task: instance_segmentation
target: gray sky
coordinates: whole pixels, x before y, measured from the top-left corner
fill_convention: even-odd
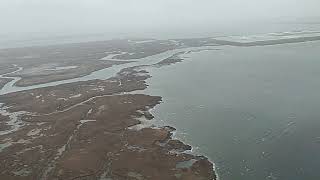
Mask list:
[[[217,27],[222,26],[231,27],[236,24],[265,20],[280,19],[291,19],[307,17],[320,17],[320,0],[0,0],[0,34],[15,34],[32,32],[47,33],[89,33],[110,32],[124,33],[148,31],[169,31],[177,29],[185,29],[195,27]]]

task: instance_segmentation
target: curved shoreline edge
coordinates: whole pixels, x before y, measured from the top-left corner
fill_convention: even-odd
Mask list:
[[[186,153],[185,150],[191,150],[190,146],[172,138],[174,127],[147,127],[137,130],[132,128],[142,123],[141,118],[148,120],[153,118],[153,114],[147,113],[149,109],[160,103],[162,97],[137,94],[137,90],[143,90],[147,88],[146,79],[150,78],[148,72],[137,67],[130,67],[121,70],[116,76],[105,80],[96,80],[84,81],[11,93],[0,96],[0,100],[4,103],[0,116],[1,121],[10,122],[9,126],[0,125],[2,131],[6,131],[0,138],[0,159],[1,163],[0,170],[7,179],[18,177],[22,179],[53,179],[57,177],[65,179],[84,177],[96,177],[96,179],[112,178],[117,179],[139,177],[150,179],[216,179],[213,165],[207,158]],[[104,159],[102,165],[96,166],[96,162],[100,158]],[[15,171],[6,171],[9,166]],[[33,159],[26,158],[32,154]],[[152,166],[146,166],[151,162]]]
[[[140,168],[150,168],[143,167],[143,163],[152,163],[156,166],[173,168],[179,174],[174,174],[167,169],[169,177],[192,177],[192,179],[207,177],[214,179],[218,178],[212,161],[205,157],[185,153],[193,148],[180,141],[175,141],[173,134],[175,127],[148,127],[138,130],[132,128],[142,123],[141,118],[152,120],[152,115],[146,111],[160,103],[159,97],[136,93],[137,90],[142,91],[148,86],[145,81],[151,75],[142,67],[150,66],[159,67],[184,61],[179,55],[190,51],[177,53],[157,63],[149,65],[141,65],[124,68],[114,77],[106,79],[93,79],[62,84],[54,86],[29,89],[19,92],[14,92],[0,96],[0,100],[5,103],[0,112],[0,133],[0,145],[1,161],[0,171],[5,174],[5,178],[13,178],[17,176],[24,178],[44,179],[56,177],[73,178],[92,176],[103,178],[112,177],[122,178],[120,174],[126,173],[126,177],[148,177],[156,169],[150,169],[144,174],[139,171],[131,171],[133,167]],[[104,162],[113,163],[96,166],[95,162],[88,159],[99,159],[104,158]],[[116,147],[107,150],[99,144],[106,144]],[[89,149],[87,142],[93,143],[96,149]],[[112,113],[123,113],[127,116],[124,118]],[[113,138],[120,142],[107,142]],[[125,164],[128,159],[136,162]],[[8,173],[7,167],[15,170]],[[141,160],[141,154],[143,155],[147,159]],[[169,178],[160,175],[156,178]],[[27,159],[28,155],[36,159]],[[114,119],[109,119],[110,112]],[[84,174],[82,169],[89,169]],[[40,165],[35,163],[41,159]],[[122,166],[129,166],[124,170]],[[167,159],[164,163],[162,158]],[[92,170],[99,169],[99,171]]]
[[[197,53],[203,51],[213,51],[222,50],[218,48],[209,47],[205,47],[201,49],[199,49],[189,50],[181,52],[176,53],[169,57],[155,64],[150,65],[149,67],[154,68],[160,68],[163,66],[169,66],[174,64],[183,62],[185,59],[185,58],[181,56],[186,55],[187,55],[191,53]],[[194,153],[193,150],[194,147],[188,144],[185,144],[186,148],[184,152],[185,153],[191,154],[196,156],[203,157],[209,161],[212,165],[212,167],[214,174],[214,180],[220,180],[219,176],[216,169],[216,166],[213,160],[207,157],[200,154]],[[177,131],[176,127],[168,125],[165,125],[165,127],[168,127],[172,129],[171,139],[181,141],[179,142],[185,143],[180,139],[175,136],[175,135]],[[149,111],[150,114],[152,114],[152,111],[156,109],[158,105],[162,103],[162,100],[161,103],[160,103],[151,109]],[[147,94],[149,93],[145,93],[143,89],[142,92],[142,93]],[[150,75],[150,80],[152,79],[152,75]],[[138,67],[137,67],[138,69],[140,68]],[[149,72],[148,72],[149,74],[151,73]]]

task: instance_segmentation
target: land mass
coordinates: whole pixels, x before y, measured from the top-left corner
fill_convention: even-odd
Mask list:
[[[272,39],[260,40],[249,42],[239,42],[231,40],[226,40],[219,38],[202,38],[180,39],[165,40],[145,39],[137,39],[131,40],[125,39],[82,43],[78,43],[59,45],[27,47],[4,49],[0,49],[0,75],[17,70],[17,67],[22,67],[23,70],[7,75],[9,77],[21,77],[21,79],[15,83],[15,86],[20,86],[22,87],[58,81],[85,76],[93,72],[116,65],[127,63],[171,50],[184,48],[209,46],[213,47],[229,45],[230,46],[239,46],[244,47],[274,45],[279,44],[296,43],[320,40],[320,37],[315,34],[310,34],[314,36],[286,38],[285,34],[279,39]]]
[[[205,157],[185,153],[192,148],[177,140],[172,140],[172,133],[175,129],[171,127],[140,127],[143,119],[147,120],[154,118],[148,111],[162,101],[161,97],[130,93],[147,87],[145,80],[150,77],[146,71],[134,67],[124,69],[115,77],[104,80],[96,80],[67,84],[51,87],[18,92],[0,96],[0,100],[5,104],[1,111],[2,122],[9,122],[16,117],[14,123],[1,124],[0,149],[0,171],[4,179],[128,179],[200,179],[216,179],[212,163]]]
[[[182,50],[184,48],[207,46],[207,50],[220,50],[216,48],[223,45],[240,46],[254,46],[312,41],[320,40],[318,36],[259,41],[247,43],[207,38],[164,40],[118,40],[37,47],[29,47],[0,50],[0,74],[6,77],[21,77],[15,86],[29,86],[85,76],[95,71],[123,64],[131,63],[150,56],[177,49],[181,51],[154,64],[133,66],[124,68],[113,77],[102,79],[93,79],[48,87],[27,90],[19,92],[5,93],[0,96],[0,168],[1,178],[10,180],[59,179],[98,179],[103,180],[110,179],[123,180],[132,179],[173,180],[177,179],[190,180],[213,180],[217,178],[213,164],[206,157],[191,154],[192,147],[172,137],[175,127],[157,127],[143,124],[154,118],[150,111],[154,107],[161,102],[161,97],[142,94],[137,92],[147,88],[146,79],[151,78],[144,66],[162,67],[183,61],[182,55],[199,50]],[[0,78],[0,89],[11,80],[6,78]]]

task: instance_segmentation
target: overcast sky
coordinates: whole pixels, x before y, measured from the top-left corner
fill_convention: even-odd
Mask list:
[[[0,34],[36,32],[45,33],[74,33],[123,32],[149,31],[164,30],[169,31],[171,30],[195,27],[230,26],[247,22],[262,21],[282,18],[283,19],[292,19],[304,17],[320,17],[320,0],[0,0]]]

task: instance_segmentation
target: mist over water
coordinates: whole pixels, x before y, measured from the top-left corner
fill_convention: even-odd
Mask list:
[[[318,169],[320,160],[318,156],[319,142],[319,114],[316,108],[320,106],[319,91],[319,42],[275,46],[242,48],[223,47],[221,51],[204,52],[191,54],[184,62],[162,69],[152,69],[148,92],[154,95],[162,95],[165,101],[155,109],[154,114],[157,119],[164,120],[165,124],[176,126],[179,132],[178,136],[195,147],[195,151],[205,154],[217,164],[219,173],[223,180],[260,180],[264,179],[317,180],[319,176]],[[4,48],[95,41],[123,38],[150,38],[165,39],[226,36],[235,35],[241,36],[276,32],[299,31],[320,31],[320,0],[143,0],[27,0],[0,0],[0,48]]]
[[[0,33],[0,48],[20,46],[53,44],[60,43],[93,41],[110,39],[115,38],[127,38],[132,37],[155,38],[165,39],[170,38],[183,38],[217,36],[235,34],[239,35],[280,31],[301,30],[298,24],[304,24],[308,30],[314,30],[315,26],[319,25],[320,13],[318,9],[320,2],[316,0],[208,0],[195,1],[191,0],[140,0],[138,1],[126,0],[30,0],[26,1],[22,0],[2,0],[0,3],[0,20],[1,24]]]

